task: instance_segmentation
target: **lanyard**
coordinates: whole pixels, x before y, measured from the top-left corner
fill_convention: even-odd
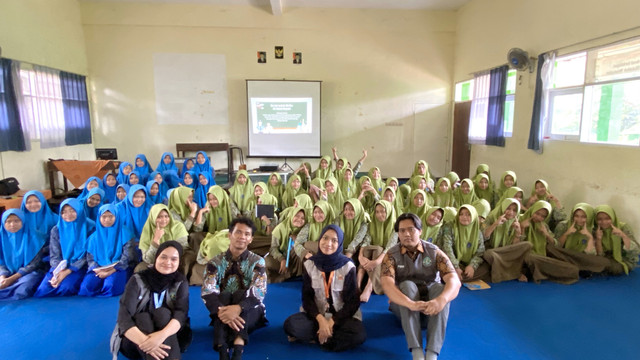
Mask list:
[[[331,270],[328,281],[326,278],[326,276],[324,272],[321,272],[325,286],[324,291],[325,289],[325,297],[328,299],[330,296],[330,290],[334,275],[334,271],[332,271]]]
[[[160,294],[156,293],[153,293],[155,310],[161,307],[164,301],[165,295],[167,291],[165,288]]]

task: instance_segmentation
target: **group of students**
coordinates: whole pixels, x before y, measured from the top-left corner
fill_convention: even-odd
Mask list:
[[[131,275],[157,267],[158,258],[167,242],[179,244],[180,269],[185,285],[206,285],[207,264],[229,250],[231,236],[229,228],[235,218],[247,218],[256,226],[251,238],[266,242],[269,251],[264,256],[264,270],[269,283],[302,276],[309,304],[328,306],[318,302],[315,278],[328,274],[323,268],[344,272],[340,279],[348,279],[343,299],[352,299],[343,312],[351,320],[359,310],[359,302],[367,302],[373,292],[383,293],[380,274],[385,255],[398,243],[397,216],[404,213],[415,214],[422,224],[421,239],[434,244],[449,257],[460,281],[551,280],[567,284],[594,273],[622,274],[631,271],[636,265],[640,249],[629,226],[618,219],[614,210],[606,205],[575,204],[568,217],[561,203],[543,179],[536,180],[529,197],[518,185],[515,171],[505,171],[496,187],[487,164],[479,165],[473,178],[460,180],[454,172],[434,181],[426,161],[417,161],[408,182],[401,184],[395,176],[383,180],[379,167],[372,167],[366,176],[355,179],[368,154],[365,150],[354,167],[333,148],[333,156],[323,156],[315,170],[306,162],[289,175],[285,185],[279,173],[272,173],[267,182],[253,183],[245,169],[237,172],[233,185],[227,191],[213,182],[213,169],[205,152],[199,152],[178,171],[171,153],[164,153],[154,172],[143,154],[136,156],[135,167],[126,161],[121,164],[118,173],[88,179],[79,197],[66,199],[60,204],[60,216],[50,210],[43,195],[36,190],[25,194],[21,208],[8,210],[2,216],[0,259],[0,299],[19,299],[31,296],[112,296],[122,294]],[[319,327],[322,331],[321,343],[337,350],[358,345],[364,338],[353,335],[354,342],[345,345],[331,342],[328,324],[334,325],[339,318],[305,322],[295,317],[284,326],[293,339],[308,339],[297,330]],[[275,217],[257,216],[255,210],[258,204],[274,205]],[[351,323],[345,331],[361,331],[359,325]],[[324,248],[321,239],[329,237],[333,245]]]

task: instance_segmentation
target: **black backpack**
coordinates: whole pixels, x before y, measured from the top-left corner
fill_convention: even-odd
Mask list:
[[[16,178],[12,177],[11,177],[1,180],[0,181],[0,195],[2,196],[6,196],[11,195],[15,193],[20,190],[18,184],[19,186],[19,183]]]

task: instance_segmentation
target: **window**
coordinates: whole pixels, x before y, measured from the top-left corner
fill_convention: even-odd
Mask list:
[[[504,112],[504,137],[512,137],[515,104],[515,96],[516,88],[517,70],[509,70],[507,77],[506,96]],[[455,84],[455,102],[464,102],[473,100],[474,96],[474,79],[463,81]],[[483,125],[476,125],[477,129],[473,133],[482,133],[486,132],[486,124]],[[485,114],[485,124],[486,122],[486,112]]]
[[[640,142],[640,38],[630,40],[556,58],[553,68],[552,83],[549,92],[549,119],[546,130],[547,136],[552,139],[572,140],[589,143],[600,143],[638,146]]]
[[[19,73],[22,90],[21,113],[23,126],[28,130],[29,136],[32,141],[47,139],[52,140],[55,138],[62,139],[59,141],[54,141],[56,146],[60,146],[64,145],[64,114],[59,72],[51,69],[30,66],[27,64],[21,64]]]

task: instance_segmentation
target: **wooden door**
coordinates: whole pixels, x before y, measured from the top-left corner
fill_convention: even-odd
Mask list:
[[[452,147],[452,171],[455,171],[460,177],[462,179],[469,177],[470,159],[470,146],[468,140],[468,133],[471,105],[471,101],[455,103],[454,108],[454,123]]]

